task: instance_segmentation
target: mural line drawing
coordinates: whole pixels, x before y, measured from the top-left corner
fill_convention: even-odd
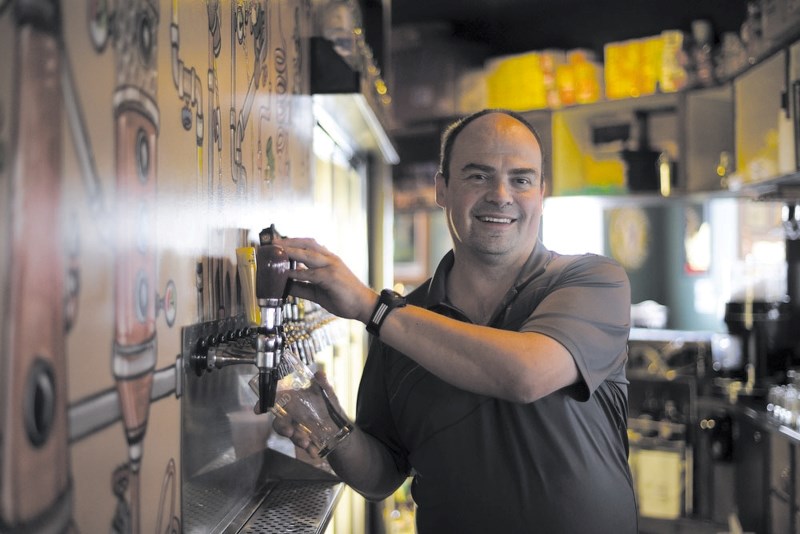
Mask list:
[[[63,532],[73,529],[71,504],[73,491],[67,436],[67,396],[64,302],[64,252],[59,233],[62,192],[62,141],[60,128],[53,128],[52,117],[61,117],[62,107],[61,67],[63,59],[60,46],[61,21],[57,3],[50,2],[31,2],[24,5],[16,4],[10,12],[14,22],[14,85],[12,102],[10,172],[11,188],[9,248],[11,259],[6,307],[0,375],[3,430],[0,466],[0,525],[35,525]],[[47,261],[42,261],[41,250],[47,250]],[[34,12],[37,8],[45,9],[39,18]]]
[[[119,423],[125,440],[120,463],[105,473],[101,487],[114,503],[101,512],[112,532],[139,534],[143,524],[142,496],[153,488],[142,488],[145,443],[153,403],[183,396],[184,363],[179,355],[164,368],[158,368],[159,342],[156,326],[160,318],[172,329],[177,317],[178,293],[171,278],[159,292],[159,247],[156,216],[159,198],[159,131],[176,116],[193,145],[196,200],[211,212],[232,211],[241,202],[271,191],[275,181],[290,179],[293,96],[303,96],[304,62],[300,27],[310,16],[310,1],[301,8],[285,2],[231,0],[231,26],[223,23],[223,2],[206,0],[208,65],[198,64],[181,44],[180,8],[196,15],[196,5],[171,1],[168,32],[170,50],[159,64],[158,36],[167,7],[160,0],[87,0],[77,20],[86,25],[67,37],[62,26],[67,3],[60,0],[0,0],[0,16],[14,28],[12,96],[0,104],[0,172],[8,173],[12,195],[6,215],[10,256],[2,331],[0,367],[0,532],[76,532],[74,483],[70,447]],[[231,280],[236,267],[222,253],[248,242],[247,230],[210,228],[205,236],[207,249],[196,262],[197,321],[213,320],[242,311]],[[97,304],[82,277],[82,262],[93,261],[88,230],[95,232],[110,253],[108,312],[110,345],[88,355],[69,355],[70,335],[85,329],[86,318],[103,311],[78,308],[82,296]],[[179,481],[175,457],[166,460],[155,519],[156,532],[181,532]],[[70,359],[102,359],[112,382],[70,401],[68,364]],[[70,160],[64,160],[64,143],[71,143],[79,188],[88,209],[88,225],[65,193]],[[113,134],[112,149],[96,154],[91,127],[97,116],[107,121]],[[89,86],[109,89],[110,109],[98,110],[83,105]],[[229,177],[223,162],[222,104],[229,104]],[[112,68],[88,81],[89,64],[104,55]],[[68,44],[87,38],[90,57],[72,58]],[[219,71],[230,60],[231,87],[220,90]],[[170,77],[174,91],[157,91],[159,72]],[[224,33],[229,26],[231,50],[223,54]]]
[[[19,2],[14,9],[16,67],[21,75],[16,79],[13,128],[18,140],[13,148],[12,189],[17,200],[10,218],[13,238],[10,276],[10,319],[4,327],[3,375],[9,382],[4,389],[4,415],[0,526],[28,531],[72,532],[72,489],[68,446],[76,437],[74,430],[83,428],[85,436],[102,426],[81,418],[82,410],[105,396],[94,396],[67,408],[65,337],[77,317],[77,295],[80,290],[78,230],[76,223],[64,240],[58,230],[62,200],[61,131],[50,124],[64,109],[89,203],[103,239],[114,243],[116,256],[115,333],[112,364],[116,387],[112,404],[117,411],[112,419],[123,421],[129,446],[128,473],[123,484],[117,471],[113,491],[129,492],[125,532],[138,532],[138,475],[155,368],[155,333],[153,325],[158,310],[164,310],[168,324],[175,320],[175,287],[171,280],[160,298],[153,289],[155,273],[153,209],[155,138],[158,126],[157,106],[140,85],[121,83],[114,94],[114,111],[117,122],[117,208],[124,210],[112,239],[106,230],[107,215],[92,151],[62,35],[60,3],[54,1]],[[144,64],[154,60],[157,8],[142,1],[125,12],[116,12],[118,66],[133,65],[131,54],[138,53]],[[96,51],[102,51],[111,32],[110,14],[91,9],[90,35]],[[33,242],[41,243],[52,256],[47,262],[32,262]],[[179,394],[174,366],[170,367],[170,391]],[[126,187],[135,194],[122,195]]]
[[[193,119],[195,124],[196,156],[196,194],[198,199],[205,195],[203,165],[203,152],[205,133],[205,122],[203,110],[202,82],[195,66],[187,67],[180,54],[179,2],[175,1],[171,6],[170,38],[171,46],[171,67],[172,79],[179,98],[184,103],[181,112],[181,124],[186,131],[191,130]],[[217,144],[221,156],[221,146],[218,142],[219,138],[218,133],[219,107],[216,111],[212,108],[208,109],[211,121],[211,134],[209,141],[209,190],[213,179],[214,159],[213,144]],[[208,2],[207,7],[209,22],[210,40],[214,42],[213,49],[217,55],[222,47],[218,32],[219,24],[219,2]],[[204,316],[204,282],[203,273],[210,271],[206,267],[206,262],[202,256],[196,262],[197,317],[200,321]],[[217,82],[212,77],[213,70],[209,69],[209,92],[218,100],[218,92],[214,90]],[[192,107],[194,111],[194,120],[192,116]],[[211,65],[212,58],[208,57]],[[208,104],[211,106],[211,97]]]

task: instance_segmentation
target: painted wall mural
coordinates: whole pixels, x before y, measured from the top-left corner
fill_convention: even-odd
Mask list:
[[[180,532],[180,370],[181,326],[240,314],[234,251],[269,221],[284,220],[282,232],[293,233],[291,219],[280,219],[288,210],[301,215],[313,202],[309,179],[314,121],[309,90],[308,43],[312,22],[311,0],[160,1],[156,0],[0,0],[0,287],[2,291],[0,381],[0,532]]]

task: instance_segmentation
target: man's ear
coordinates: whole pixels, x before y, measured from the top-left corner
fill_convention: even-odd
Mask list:
[[[436,204],[440,207],[445,208],[445,201],[447,186],[446,180],[443,174],[438,170],[434,178],[435,182],[435,198]]]

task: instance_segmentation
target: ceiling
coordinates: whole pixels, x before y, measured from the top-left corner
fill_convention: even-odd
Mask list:
[[[705,18],[711,21],[718,37],[723,31],[737,31],[746,15],[746,0],[447,0],[391,0],[391,15],[393,27],[417,23],[442,22],[450,24],[454,36],[465,40],[485,44],[489,55],[501,55],[550,48],[590,48],[602,56],[604,43],[654,35],[665,29],[676,29],[690,31],[690,24],[693,19]]]

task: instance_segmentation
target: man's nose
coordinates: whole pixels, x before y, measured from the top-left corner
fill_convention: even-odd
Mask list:
[[[501,206],[513,203],[513,198],[509,190],[506,180],[498,179],[493,181],[489,190],[486,196],[486,200]]]

